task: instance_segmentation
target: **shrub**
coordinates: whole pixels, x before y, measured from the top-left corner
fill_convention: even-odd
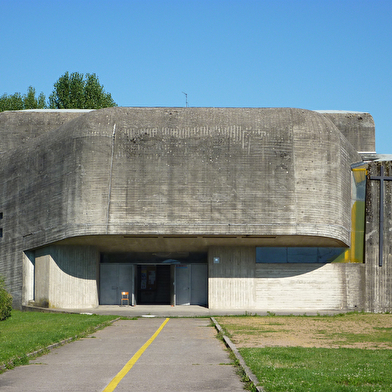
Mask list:
[[[0,275],[0,321],[4,320],[11,316],[12,304],[12,297],[7,291],[5,286],[5,282],[4,278]]]

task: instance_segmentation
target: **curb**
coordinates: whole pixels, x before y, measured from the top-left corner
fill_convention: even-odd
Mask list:
[[[238,361],[240,366],[244,372],[245,374],[253,385],[257,392],[265,392],[263,388],[260,386],[256,386],[259,382],[257,378],[246,364],[244,360],[235,345],[224,333],[224,331],[217,321],[216,321],[214,317],[210,317],[214,324],[218,332],[222,333],[223,339],[226,345],[232,352],[235,356]]]
[[[26,354],[27,359],[28,358],[40,355],[40,354],[48,352],[53,349],[81,338],[85,336],[79,335],[81,336],[77,335],[76,336],[68,338],[56,343],[54,343],[44,348],[39,349],[30,353]],[[12,364],[12,362],[10,362],[0,365],[0,371],[5,370],[7,370],[7,365]],[[116,321],[120,320],[121,318],[122,317],[118,317],[117,319],[111,320],[108,321],[108,326]],[[96,330],[96,331],[104,325],[102,324],[101,324],[93,328]],[[19,358],[14,358],[14,360],[18,359]],[[88,336],[90,335],[85,335]]]

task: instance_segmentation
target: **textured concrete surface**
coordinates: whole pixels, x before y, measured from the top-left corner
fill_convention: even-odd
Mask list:
[[[365,243],[366,255],[365,259],[366,273],[366,310],[374,312],[382,312],[391,311],[392,307],[392,180],[392,161],[384,161],[382,162],[373,162],[369,164],[368,171],[366,202],[366,232]],[[371,177],[380,177],[381,171],[382,166],[384,171],[384,176],[389,178],[389,180],[384,180],[383,190],[384,208],[383,214],[380,216],[380,209],[381,185],[379,179],[371,179]],[[383,233],[382,244],[382,250],[380,251],[380,219]],[[380,253],[382,257],[380,261]]]
[[[0,154],[4,153],[23,146],[28,146],[34,138],[58,128],[65,123],[92,110],[27,110],[25,111],[8,111],[0,113]]]
[[[346,111],[335,111],[317,111],[331,120],[334,124],[343,134],[357,150],[359,152],[375,152],[375,124],[373,118],[369,113]]]
[[[0,391],[5,392],[25,391],[34,392],[42,392],[65,391],[69,392],[94,391],[102,391],[140,348],[154,333],[165,319],[159,318],[143,318],[136,320],[119,321],[90,337],[59,347],[48,354],[31,361],[30,365],[19,367],[0,375]],[[243,385],[237,376],[222,342],[215,338],[216,331],[210,324],[210,319],[170,319],[161,332],[118,385],[114,392],[145,391],[243,391]]]

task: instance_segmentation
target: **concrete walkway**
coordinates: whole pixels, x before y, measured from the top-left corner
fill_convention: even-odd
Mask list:
[[[243,391],[243,386],[231,365],[225,346],[215,337],[216,333],[208,318],[171,318],[133,366],[125,375],[114,389],[115,392],[194,391]],[[18,392],[23,391],[38,392],[68,391],[66,392],[97,391],[102,392],[133,356],[152,336],[166,319],[162,318],[144,318],[134,320],[120,320],[90,337],[79,340],[54,349],[48,354],[31,361],[30,365],[17,367],[0,375],[0,391],[5,392]]]
[[[41,309],[42,311],[61,312],[84,313],[91,313],[103,315],[116,315],[130,317],[139,317],[145,315],[154,315],[158,317],[206,317],[232,315],[243,315],[245,314],[252,315],[256,314],[262,316],[270,314],[269,309],[252,309],[248,310],[240,309],[210,309],[202,306],[192,305],[173,306],[167,305],[139,305],[135,306],[105,305],[99,305],[98,307],[85,309]],[[329,310],[317,311],[313,309],[304,309],[300,311],[284,310],[273,311],[277,315],[288,315],[293,314],[302,315],[306,314],[309,315],[326,314],[331,315],[341,313],[343,311]],[[24,310],[37,310],[40,308],[30,307],[24,307]]]

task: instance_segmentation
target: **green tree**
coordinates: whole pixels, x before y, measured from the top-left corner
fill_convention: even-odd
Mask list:
[[[27,94],[23,95],[16,93],[12,95],[3,94],[0,98],[0,112],[5,111],[29,109],[43,109],[48,107],[54,109],[65,109],[69,108],[80,109],[96,109],[117,106],[110,93],[105,92],[103,85],[101,85],[98,78],[95,73],[86,75],[75,72],[70,74],[67,72],[58,79],[54,86],[53,92],[49,97],[48,104],[46,101],[45,95],[41,92],[37,98],[35,89],[31,85],[28,89]]]
[[[22,96],[19,92],[11,95],[3,94],[0,98],[0,112],[10,110],[36,109],[41,109],[46,108],[46,100],[45,96],[41,91],[40,96],[36,97],[36,90],[31,85],[28,89],[28,93]]]
[[[29,86],[27,94],[23,96],[23,103],[24,109],[42,109],[46,108],[46,100],[45,96],[41,91],[40,96],[36,97],[36,89],[31,86]]]
[[[3,94],[0,99],[0,111],[15,110],[20,110],[24,109],[23,104],[23,98],[21,94],[20,93],[16,93],[12,95]]]
[[[54,89],[52,93],[49,97],[49,107],[59,109],[71,108],[78,109],[98,109],[108,107],[118,106],[117,105],[112,98],[110,93],[106,93],[103,87],[99,82],[98,78],[95,73],[86,75],[75,72],[70,74],[67,72],[63,75],[62,75],[54,85]]]
[[[90,108],[101,108],[117,106],[117,105],[112,98],[111,94],[104,91],[104,87],[99,83],[98,77],[94,74],[87,74],[86,77],[84,92],[85,99],[85,103],[86,107]]]
[[[0,321],[4,320],[9,317],[11,316],[12,306],[12,297],[6,290],[4,278],[0,275]]]

